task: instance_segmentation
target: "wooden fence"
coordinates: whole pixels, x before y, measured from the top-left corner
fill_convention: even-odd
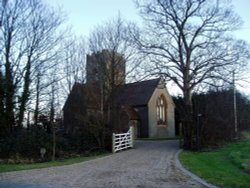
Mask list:
[[[118,152],[116,151],[124,150],[129,148],[133,148],[133,128],[131,125],[130,128],[127,133],[125,133],[117,134],[113,133],[112,144],[113,147],[112,148],[113,153]]]

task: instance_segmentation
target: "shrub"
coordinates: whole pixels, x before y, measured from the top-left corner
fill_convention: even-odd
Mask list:
[[[200,137],[202,146],[210,146],[219,145],[225,142],[232,141],[235,136],[234,114],[233,93],[232,89],[222,90],[210,91],[206,93],[196,94],[193,95],[193,122],[196,128],[199,124],[201,133]],[[237,92],[237,107],[238,127],[238,131],[249,130],[250,120],[249,112],[250,110],[250,103],[249,99],[245,96]],[[174,98],[177,109],[176,108],[177,113],[176,121],[177,123],[182,121],[183,107],[183,99],[179,97],[180,98]],[[201,114],[203,116],[197,116]],[[195,134],[197,133],[195,129]]]
[[[40,148],[42,147],[46,148],[46,155],[44,156],[48,157],[51,153],[52,149],[52,136],[48,134],[42,129],[38,128],[33,128],[35,129],[29,130],[23,129],[15,132],[10,136],[0,141],[0,157],[3,158],[16,158],[16,156],[19,156],[23,158],[30,158],[39,159],[40,157]]]

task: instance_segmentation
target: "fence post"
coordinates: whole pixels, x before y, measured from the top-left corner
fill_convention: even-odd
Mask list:
[[[112,153],[115,153],[115,134],[113,132],[112,137]]]
[[[130,126],[131,142],[131,148],[135,147],[134,146],[134,127],[132,126]]]

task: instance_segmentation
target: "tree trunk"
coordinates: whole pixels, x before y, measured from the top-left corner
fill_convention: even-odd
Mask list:
[[[3,135],[4,137],[7,131],[7,129],[5,121],[5,117],[4,102],[4,83],[3,83],[4,81],[1,70],[1,66],[0,69],[0,139]]]
[[[38,124],[39,107],[40,99],[40,74],[39,72],[37,76],[36,91],[36,99],[35,104],[34,119],[34,125],[37,126]]]
[[[30,79],[31,60],[31,58],[29,55],[27,64],[26,69],[26,71],[24,79],[23,93],[22,94],[20,101],[19,113],[18,120],[17,124],[19,128],[22,128],[22,126],[24,115],[26,109],[26,105],[28,101],[29,97],[29,88],[31,80]]]
[[[55,123],[52,123],[53,136],[53,140],[52,153],[52,161],[55,161],[56,149],[56,130]]]
[[[54,94],[54,87],[52,84],[52,95],[50,103],[50,113],[49,117],[50,125],[54,122],[55,115],[54,102],[55,102],[54,99],[55,101]]]
[[[111,114],[110,121],[111,119],[110,125],[111,123],[111,131],[114,131],[114,116],[115,118],[114,110],[115,112],[114,105],[114,91],[115,79],[115,75],[114,71],[115,67],[115,52],[112,52],[110,72],[110,86],[109,90],[110,98],[111,100],[109,101],[110,105],[111,112],[110,116]]]
[[[6,61],[5,66],[5,118],[5,122],[8,129],[7,130],[7,134],[9,134],[11,132],[14,125],[15,120],[14,115],[14,94],[15,88],[13,79],[11,63],[9,59],[10,57],[10,49],[11,39],[12,37],[10,31],[8,34],[8,38],[6,46],[6,50],[5,61]]]
[[[194,129],[193,122],[193,108],[192,103],[191,90],[189,89],[187,89],[183,91],[184,97],[184,112],[183,117],[184,115],[183,122],[183,126],[184,146],[183,144],[184,149],[193,149],[193,133]]]

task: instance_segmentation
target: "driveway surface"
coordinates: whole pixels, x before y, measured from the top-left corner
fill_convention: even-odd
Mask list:
[[[86,188],[103,188],[119,187],[138,188],[163,188],[188,187],[192,188],[204,186],[192,179],[181,171],[176,165],[175,160],[175,156],[178,151],[178,141],[135,141],[135,149],[126,150],[109,156],[86,162],[71,165],[32,170],[28,170],[5,173],[0,173],[0,187],[9,188]]]

